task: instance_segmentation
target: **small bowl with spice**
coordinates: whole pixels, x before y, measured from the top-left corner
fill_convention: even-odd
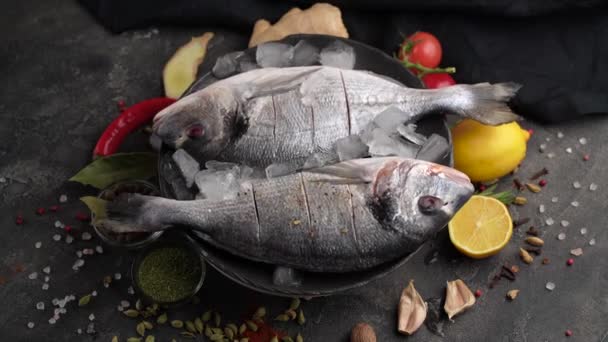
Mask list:
[[[117,233],[105,228],[102,222],[96,222],[94,213],[92,213],[92,224],[95,231],[102,240],[110,245],[131,248],[140,248],[149,244],[157,240],[163,234],[163,230],[150,233],[144,232]],[[132,180],[115,183],[102,190],[97,198],[107,201],[112,201],[119,195],[125,193],[134,193],[153,196],[158,196],[160,191],[152,184],[148,182],[139,180]]]
[[[184,232],[176,231],[169,231],[162,239],[145,248],[135,259],[132,266],[131,274],[134,289],[146,302],[155,303],[161,305],[178,306],[190,300],[200,289],[204,281],[206,270],[201,248],[197,243]]]

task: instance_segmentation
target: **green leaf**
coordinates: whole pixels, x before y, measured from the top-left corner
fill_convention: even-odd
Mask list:
[[[120,181],[148,179],[156,174],[157,170],[157,155],[152,153],[119,153],[105,157],[98,158],[81,170],[69,180],[86,185],[91,185],[99,189],[103,189],[112,184]]]
[[[106,211],[107,201],[93,196],[86,196],[79,199],[85,203],[92,213],[95,221],[106,218]]]
[[[497,186],[497,184],[495,184],[487,188],[483,191],[479,193],[478,194],[478,195],[483,196],[487,196],[491,195],[496,188]]]
[[[514,200],[516,196],[510,191],[505,191],[498,193],[489,195],[489,197],[492,197],[497,199],[506,205],[507,205],[511,204]]]

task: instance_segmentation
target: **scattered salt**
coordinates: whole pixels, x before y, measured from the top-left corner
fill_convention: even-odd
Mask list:
[[[38,273],[36,272],[32,272],[34,273],[29,274],[28,278],[31,280],[37,279],[38,275]]]
[[[545,139],[547,142],[551,141],[551,138],[550,137],[546,137]]]
[[[572,153],[572,148],[569,147],[564,150],[568,153]]]
[[[56,222],[55,220],[54,226],[57,228],[64,228],[64,224],[61,221],[57,220]]]
[[[571,204],[573,207],[577,207],[579,206],[579,202],[577,201],[572,201]]]
[[[59,302],[58,298],[53,298],[52,300],[52,304],[56,306],[56,304],[57,306]]]
[[[545,151],[546,147],[546,144],[542,143],[544,144],[540,144],[539,149],[539,150],[541,153]]]
[[[43,268],[43,272],[47,274],[50,274],[51,270],[50,266],[45,266],[47,267]]]
[[[63,194],[59,197],[59,202],[62,203],[63,203],[67,202],[68,198],[67,195]]]
[[[44,310],[45,309],[45,305],[44,302],[38,302],[36,305],[36,309],[40,310]]]
[[[562,232],[563,233],[559,233],[557,237],[559,241],[560,240],[564,240],[566,238],[566,234]]]
[[[558,197],[552,197],[551,201],[554,203],[557,203],[558,201]]]
[[[67,311],[67,309],[65,308],[60,308],[59,311],[60,314],[65,314]]]
[[[95,316],[92,312],[88,317],[90,321],[94,321],[95,320]]]
[[[47,290],[49,289],[49,285],[48,283],[44,283],[42,286],[42,290]]]
[[[135,292],[133,287],[131,286],[129,286],[127,290],[128,294],[133,295]]]
[[[78,328],[80,329],[77,329],[77,334],[80,334],[78,335],[82,334],[82,329]]]
[[[86,241],[91,239],[92,237],[91,233],[85,232],[83,234],[82,232],[81,239]]]
[[[556,285],[552,282],[547,282],[545,287],[546,287],[547,290],[552,291],[555,289]]]
[[[67,244],[71,244],[74,240],[73,236],[71,235],[66,235],[65,241]]]
[[[94,250],[90,248],[86,248],[82,250],[82,253],[85,255],[92,255],[94,254]]]
[[[91,295],[94,297],[96,297],[98,293],[97,292],[95,289],[94,291],[92,291]]]
[[[555,224],[554,223],[554,220],[553,219],[549,217],[550,218],[545,219],[545,223],[550,226],[551,225]]]
[[[55,308],[54,311],[54,315],[57,316],[61,313],[61,308]]]
[[[35,248],[37,249],[41,248],[42,244],[39,240],[38,242],[35,243]]]
[[[579,143],[582,145],[586,145],[587,143],[587,139],[583,137],[579,138]]]
[[[586,227],[584,227],[580,229],[580,233],[583,235],[587,234],[588,231]]]
[[[592,246],[596,244],[596,240],[597,239],[593,238],[589,241],[589,245]]]
[[[541,204],[539,207],[539,211],[540,213],[544,213],[545,211],[545,205]]]
[[[115,273],[114,275],[114,279],[116,280],[120,280],[122,276],[121,273]]]
[[[126,308],[130,307],[130,302],[126,300],[122,300],[120,303],[121,307]]]
[[[53,317],[54,318],[50,318],[48,321],[50,325],[51,323],[51,325],[56,323],[56,319]]]
[[[28,322],[27,325],[27,327],[31,329],[35,327],[35,326],[34,322]]]
[[[564,137],[564,134],[560,131],[561,132],[557,132],[557,138],[561,138],[560,139]]]
[[[96,333],[95,328],[95,327],[94,323],[89,323],[86,330],[86,333],[92,335]]]
[[[574,183],[573,181],[573,186],[576,190],[577,189],[581,188],[581,186],[580,182],[576,181]]]
[[[95,247],[95,251],[99,254],[103,254],[103,250],[102,246],[99,245]]]
[[[573,249],[570,251],[570,255],[571,254],[578,257],[579,255],[580,257],[583,253],[583,252],[582,248],[575,248],[577,249]]]
[[[50,278],[49,276],[45,276],[44,280],[45,282],[49,282]]]
[[[84,265],[84,260],[82,259],[77,259],[72,268],[73,270],[77,271],[80,267]]]
[[[53,239],[54,241],[58,241],[61,240],[61,235],[57,234],[55,234],[54,236],[53,234]]]
[[[117,310],[121,312],[125,309],[123,307],[119,305],[118,307],[117,305]]]
[[[597,184],[593,183],[592,182],[589,186],[589,190],[592,191],[593,191],[597,190],[598,186]]]
[[[555,153],[551,152],[547,154],[547,158],[551,159],[551,158],[555,157]]]
[[[569,221],[565,220],[562,220],[561,223],[562,226],[565,227],[569,226],[570,222],[569,224]]]
[[[0,177],[0,183],[6,183],[6,178],[4,177]]]
[[[77,252],[76,250],[76,254],[78,258],[81,258],[83,255],[82,251],[78,250]]]

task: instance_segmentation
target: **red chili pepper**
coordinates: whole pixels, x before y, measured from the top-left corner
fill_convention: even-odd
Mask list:
[[[127,108],[108,126],[99,139],[93,153],[93,157],[110,155],[116,152],[118,148],[127,135],[140,126],[149,121],[160,111],[175,102],[175,99],[165,98],[154,98],[145,100]]]
[[[483,184],[480,184],[478,187],[479,191],[481,192],[485,191],[487,187]]]

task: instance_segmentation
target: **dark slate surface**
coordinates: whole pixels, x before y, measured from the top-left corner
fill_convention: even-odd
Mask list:
[[[79,273],[72,271],[76,250],[100,244],[100,240],[76,241],[70,245],[52,240],[53,235],[62,232],[52,226],[56,219],[73,224],[76,231],[92,231],[87,225],[75,222],[74,214],[85,208],[76,200],[80,195],[94,191],[63,182],[88,162],[96,139],[108,122],[117,114],[116,100],[123,99],[130,103],[161,94],[160,70],[174,50],[192,35],[204,32],[203,28],[145,30],[113,36],[105,32],[75,3],[55,0],[41,1],[23,0],[4,6],[0,28],[4,48],[0,52],[2,83],[0,94],[0,176],[7,181],[0,183],[0,303],[0,334],[2,341],[87,341],[95,338],[77,335],[76,330],[86,328],[89,314],[94,312],[98,341],[109,341],[114,334],[124,338],[135,335],[134,323],[117,313],[116,307],[121,299],[136,300],[126,292],[133,253],[105,246],[105,254],[86,257],[86,263]],[[608,119],[590,118],[578,122],[549,127],[523,123],[537,131],[530,142],[530,152],[519,173],[522,179],[544,166],[550,168],[549,185],[539,194],[526,194],[530,201],[528,206],[512,209],[514,218],[530,216],[547,241],[543,256],[551,259],[550,265],[542,266],[539,259],[531,266],[521,265],[522,271],[515,282],[504,281],[492,290],[487,288],[488,282],[503,262],[519,263],[516,252],[524,236],[522,229],[516,231],[509,246],[497,256],[481,261],[470,260],[460,256],[450,245],[445,232],[396,272],[367,286],[335,297],[315,299],[303,304],[309,321],[301,330],[294,324],[279,326],[293,333],[301,331],[308,341],[346,341],[350,329],[356,322],[365,321],[375,326],[379,341],[608,341],[608,256],[606,154]],[[412,337],[403,337],[396,334],[396,307],[400,293],[410,279],[415,279],[417,288],[426,299],[443,296],[445,281],[460,277],[474,290],[480,288],[484,293],[473,309],[445,325],[445,338],[439,338],[423,328]],[[221,311],[225,320],[236,321],[258,305],[265,305],[273,315],[288,306],[287,300],[255,293],[232,283],[211,269],[200,293],[201,304],[170,312],[171,318],[188,318],[211,307]],[[53,327],[47,321],[52,315],[51,299],[73,293],[78,296],[96,289],[99,294],[86,308],[77,308],[74,302],[67,305],[68,311]],[[55,204],[60,194],[69,195],[69,201],[58,214],[36,217],[34,208]],[[125,150],[143,150],[146,137],[139,132],[126,143]],[[584,253],[571,268],[564,265],[570,250],[582,246]],[[153,331],[159,342],[176,336],[175,329],[164,328]],[[101,284],[103,276],[120,272],[124,277],[106,289]],[[42,291],[42,268],[51,265],[50,290]],[[513,287],[522,290],[515,302],[505,302],[505,292]],[[425,266],[424,257],[437,250],[438,262]],[[17,212],[24,213],[26,225],[16,227],[14,220]],[[551,217],[557,222],[551,226],[542,226],[542,218]],[[557,288],[551,293],[544,288],[547,281],[555,282]],[[591,182],[599,183],[599,190],[591,193],[587,188]],[[547,152],[541,155],[537,149],[540,143],[547,143]],[[35,303],[45,301],[45,311],[35,310]],[[539,215],[537,206],[543,202],[548,212]],[[40,272],[39,279],[30,280],[27,275],[34,271]],[[576,179],[584,186],[577,191],[571,186]],[[567,240],[557,241],[558,232],[566,232]],[[585,163],[580,156],[588,152],[592,159]],[[580,136],[589,139],[588,145],[578,144]],[[578,232],[582,226],[590,231],[585,237]],[[574,331],[570,339],[563,336],[566,329]],[[560,220],[570,221],[569,227],[561,227]],[[30,321],[37,323],[33,330],[25,326]],[[591,238],[598,240],[594,247],[587,244]],[[559,130],[566,136],[561,140],[555,136]],[[569,204],[575,200],[581,203],[577,209]],[[36,241],[42,241],[41,249],[33,248]],[[237,45],[246,41],[225,40]],[[557,203],[550,202],[553,196],[560,197]],[[556,154],[554,158],[547,158],[548,151]]]

